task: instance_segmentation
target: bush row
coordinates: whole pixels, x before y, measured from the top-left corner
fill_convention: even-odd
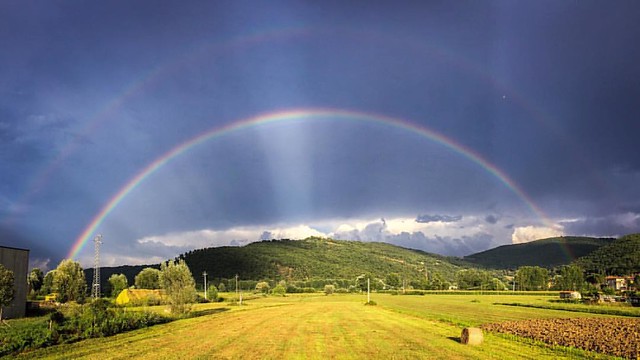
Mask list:
[[[139,311],[126,311],[121,308],[112,307],[108,301],[104,300],[97,301],[70,309],[66,315],[59,311],[54,311],[48,316],[41,317],[41,321],[32,321],[15,327],[5,327],[0,330],[0,356],[12,354],[63,343],[67,343],[95,337],[103,337],[170,321],[171,319],[155,313]]]

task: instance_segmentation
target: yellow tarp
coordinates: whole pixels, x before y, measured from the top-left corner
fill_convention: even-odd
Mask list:
[[[164,290],[137,289],[125,289],[118,295],[115,301],[116,305],[126,305],[132,303],[136,304],[140,303],[140,304],[150,301],[159,301],[164,300],[165,296]]]

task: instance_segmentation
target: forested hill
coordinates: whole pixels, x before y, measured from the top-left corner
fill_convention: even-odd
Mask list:
[[[464,257],[465,261],[489,268],[500,269],[516,269],[522,266],[537,266],[550,268],[569,264],[576,259],[590,254],[602,247],[613,243],[615,239],[609,238],[575,237],[568,236],[566,237],[557,237],[533,241],[528,243],[509,245],[502,246]]]
[[[575,262],[588,272],[597,273],[603,273],[609,275],[628,275],[640,273],[640,234],[633,234],[624,236],[609,244],[600,248]]]
[[[206,271],[211,279],[222,278],[232,278],[237,274],[243,279],[260,280],[264,279],[279,280],[338,279],[353,279],[363,274],[384,279],[388,274],[395,273],[408,280],[425,279],[425,267],[431,278],[437,274],[445,279],[452,280],[459,267],[449,262],[445,257],[416,250],[411,250],[385,243],[378,243],[336,240],[320,238],[309,238],[304,240],[275,240],[252,243],[242,247],[220,247],[195,250],[182,255],[194,276]]]

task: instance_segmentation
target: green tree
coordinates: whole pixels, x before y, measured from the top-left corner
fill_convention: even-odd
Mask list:
[[[537,266],[523,266],[518,269],[515,276],[516,286],[521,290],[540,290],[547,289],[547,286],[549,277],[548,270]]]
[[[212,285],[208,285],[207,292],[207,300],[213,302],[217,301],[218,297],[218,290],[215,285],[214,285],[210,284]]]
[[[108,281],[111,287],[111,296],[114,298],[118,296],[122,290],[124,290],[128,288],[128,282],[127,277],[123,274],[114,274],[109,277]]]
[[[271,290],[271,293],[274,295],[281,296],[285,296],[286,291],[287,287],[287,284],[285,280],[280,280],[276,286]]]
[[[190,310],[190,305],[195,301],[196,297],[195,281],[190,270],[182,258],[177,263],[173,261],[169,261],[161,264],[160,277],[160,283],[167,295],[172,313],[183,314]]]
[[[226,287],[224,283],[223,282],[220,282],[219,286],[218,284],[218,291],[221,292],[226,292]]]
[[[429,289],[438,290],[448,290],[451,284],[447,281],[445,280],[441,274],[436,272],[432,274],[431,279],[429,285]]]
[[[378,290],[383,289],[383,285],[380,280],[379,282],[372,273],[366,273],[359,276],[355,278],[355,287],[360,289],[361,291],[366,292],[367,290],[367,281],[369,278],[370,290]]]
[[[598,273],[590,273],[592,274],[588,274],[585,278],[585,281],[592,286],[597,289],[601,289],[602,285],[605,284],[606,280],[606,276],[604,274]],[[556,287],[559,288],[558,284]]]
[[[400,287],[401,283],[401,279],[399,274],[395,273],[391,273],[386,276],[386,285],[387,285],[392,288],[396,288]]]
[[[9,306],[12,302],[14,298],[15,293],[14,284],[14,276],[13,272],[1,264],[0,265],[0,322],[2,322],[2,315],[4,307]]]
[[[496,278],[492,278],[494,279],[491,279],[491,285],[489,286],[489,290],[498,290],[502,291],[503,290],[507,290],[507,287],[502,280]]]
[[[272,289],[272,294],[275,295],[280,296],[284,296],[286,292],[286,282],[283,286],[282,282],[280,283]]]
[[[27,279],[28,285],[31,293],[35,294],[39,292],[42,287],[44,279],[44,275],[42,271],[38,268],[33,268],[30,272]]]
[[[141,289],[157,289],[161,288],[160,279],[160,270],[153,268],[145,268],[139,272],[135,277],[134,282],[136,288]]]
[[[53,292],[53,280],[55,272],[55,269],[46,273],[43,280],[43,284],[40,290],[40,295],[45,295],[49,294]]]
[[[68,259],[64,259],[58,266],[53,274],[52,290],[58,294],[58,301],[63,302],[74,301],[82,303],[85,299],[87,286],[83,269],[78,262]]]
[[[585,281],[584,276],[583,270],[579,266],[575,265],[569,265],[561,267],[559,276],[557,278],[556,287],[560,290],[569,290],[578,291],[582,290]]]
[[[257,292],[268,293],[268,292],[270,288],[269,284],[267,282],[261,281],[263,282],[258,282],[255,287],[255,291]]]
[[[492,281],[493,277],[489,272],[481,270],[475,269],[464,269],[456,272],[456,280],[459,289],[490,289],[492,285]]]

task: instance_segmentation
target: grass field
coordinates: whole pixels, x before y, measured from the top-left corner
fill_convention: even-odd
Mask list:
[[[497,302],[523,302],[522,297],[484,295],[480,296],[466,295],[398,296],[377,293],[373,298],[378,306],[364,306],[365,296],[355,295],[269,297],[247,301],[245,306],[230,306],[224,303],[198,305],[196,309],[208,315],[173,322],[106,338],[95,339],[57,346],[22,355],[18,358],[30,357],[58,359],[81,358],[108,359],[207,359],[211,358],[252,359],[278,359],[377,358],[382,359],[425,358],[448,359],[541,359],[610,358],[602,355],[572,349],[546,346],[501,335],[485,334],[484,344],[477,346],[462,345],[458,340],[463,326],[502,321],[535,318],[602,316],[584,313],[534,308],[493,305]],[[523,299],[532,304],[549,302],[549,297],[540,296]]]

